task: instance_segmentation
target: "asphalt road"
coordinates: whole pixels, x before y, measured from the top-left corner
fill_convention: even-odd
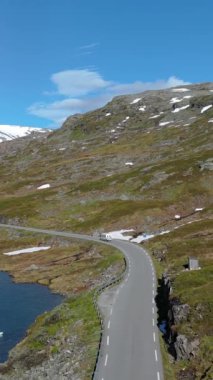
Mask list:
[[[163,373],[158,334],[158,329],[156,325],[156,309],[155,305],[156,283],[156,278],[154,268],[150,257],[144,249],[130,242],[124,241],[113,240],[110,244],[121,250],[124,254],[127,260],[128,268],[124,281],[118,287],[108,316],[105,322],[105,327],[96,371],[94,379],[97,380],[163,380]],[[78,234],[33,228],[21,227],[10,225],[0,224],[0,227],[7,227],[65,237],[96,241],[101,241],[91,236]]]

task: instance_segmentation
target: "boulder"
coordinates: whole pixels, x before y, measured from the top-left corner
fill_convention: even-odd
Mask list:
[[[177,360],[188,360],[193,357],[195,357],[198,350],[199,344],[199,339],[196,338],[196,339],[190,341],[185,335],[178,335],[174,344],[175,350],[176,352]]]

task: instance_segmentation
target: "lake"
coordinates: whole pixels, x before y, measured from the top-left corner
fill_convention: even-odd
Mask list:
[[[13,282],[11,277],[6,272],[0,272],[0,332],[3,332],[3,337],[0,336],[0,361],[1,363],[7,360],[9,351],[13,347],[25,336],[26,331],[34,321],[36,317],[43,313],[52,309],[63,301],[64,297],[60,295],[52,293],[47,286],[36,284],[17,284]]]

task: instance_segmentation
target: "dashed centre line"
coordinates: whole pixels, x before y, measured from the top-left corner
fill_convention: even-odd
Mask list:
[[[154,307],[152,307],[152,312],[154,315]]]
[[[106,366],[108,361],[108,354],[106,354],[105,361],[104,365]]]
[[[155,322],[154,317],[152,320],[153,328],[155,324]]]
[[[107,336],[107,346],[109,346],[109,336]]]
[[[155,348],[155,357],[156,363],[158,361],[157,350]]]
[[[110,323],[111,323],[109,319],[108,326],[108,330],[110,327]]]
[[[153,337],[154,343],[156,339],[155,335],[155,332],[153,332]]]
[[[161,373],[157,372],[157,380],[160,380],[160,374]]]

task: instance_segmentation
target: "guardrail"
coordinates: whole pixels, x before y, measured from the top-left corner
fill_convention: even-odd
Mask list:
[[[98,296],[107,288],[120,282],[125,276],[127,272],[128,268],[128,266],[126,258],[124,256],[125,269],[120,275],[113,278],[111,280],[100,287],[94,292],[93,301],[94,306],[96,310],[100,323],[101,329],[99,341],[98,351],[97,353],[96,360],[92,376],[92,380],[94,380],[97,367],[97,365],[100,353],[102,340],[104,328],[104,318],[101,312],[100,311],[98,304]]]

